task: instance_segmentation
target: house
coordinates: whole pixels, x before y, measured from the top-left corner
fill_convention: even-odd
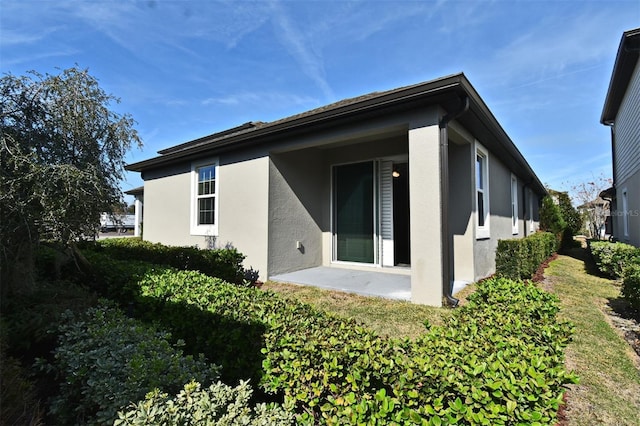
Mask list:
[[[584,227],[589,238],[600,239],[605,239],[610,236],[612,231],[611,224],[610,201],[599,195],[597,198],[579,206],[577,208],[584,220]]]
[[[144,239],[165,244],[206,246],[214,237],[220,245],[229,242],[247,256],[245,263],[260,271],[260,280],[288,272],[321,266],[370,270],[410,275],[412,302],[440,306],[445,298],[455,304],[451,294],[453,282],[472,282],[494,273],[497,239],[522,237],[537,230],[539,204],[545,188],[463,73],[422,83],[348,99],[273,122],[252,122],[159,151],[159,156],[126,166],[128,170],[141,172],[144,183]]]
[[[613,186],[602,192],[600,196],[611,201],[612,229],[614,239],[640,247],[640,60],[640,27],[623,33],[616,58],[600,121],[603,124],[611,127],[611,138],[613,169]]]
[[[140,186],[124,192],[125,194],[130,195],[134,197],[134,210],[135,214],[134,223],[134,236],[142,236],[142,225],[143,213],[144,191],[144,186]]]

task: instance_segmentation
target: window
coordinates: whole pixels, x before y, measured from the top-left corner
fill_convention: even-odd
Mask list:
[[[476,158],[475,169],[476,191],[476,212],[477,216],[476,227],[476,238],[490,238],[489,227],[489,213],[490,209],[489,202],[488,157],[488,152],[478,143],[476,143]]]
[[[519,232],[518,202],[518,182],[516,177],[512,173],[511,178],[511,203],[512,225],[512,234],[517,235]]]
[[[622,189],[622,202],[623,216],[622,214],[623,226],[624,236],[629,238],[629,216],[628,199],[628,195],[627,188]]]
[[[191,235],[217,235],[218,227],[218,181],[217,176],[218,168],[218,164],[217,160],[210,160],[206,162],[194,163],[192,166],[191,177],[192,181],[191,214]]]
[[[531,232],[535,232],[535,225],[534,218],[533,205],[534,195],[533,191],[529,189],[528,192],[529,198],[528,196],[529,206],[528,210],[529,214],[529,231]]]

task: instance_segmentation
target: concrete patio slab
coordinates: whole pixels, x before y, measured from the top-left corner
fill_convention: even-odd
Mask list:
[[[327,267],[316,267],[293,272],[272,276],[270,280],[279,282],[313,286],[323,288],[370,296],[376,296],[390,299],[411,300],[411,289],[410,276],[406,275],[373,271],[367,271]]]

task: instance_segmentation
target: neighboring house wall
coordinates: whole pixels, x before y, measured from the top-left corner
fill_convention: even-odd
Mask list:
[[[616,189],[616,204],[617,210],[614,214],[616,218],[615,225],[617,229],[614,235],[621,241],[640,246],[640,112],[640,60],[636,65],[625,96],[622,102],[614,125],[615,139],[615,154],[616,174],[614,178]]]

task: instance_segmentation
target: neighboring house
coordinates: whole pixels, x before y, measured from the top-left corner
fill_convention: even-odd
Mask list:
[[[577,209],[583,217],[585,229],[589,238],[604,239],[608,238],[612,233],[611,225],[610,202],[606,199],[599,196],[596,199],[581,205],[577,207]]]
[[[499,239],[522,237],[537,230],[539,202],[546,190],[463,73],[431,81],[349,99],[269,123],[254,122],[162,150],[159,156],[127,166],[128,170],[141,172],[144,183],[144,239],[165,244],[206,246],[213,236],[222,244],[229,242],[247,256],[245,263],[260,271],[260,280],[283,273],[320,266],[362,269],[410,275],[412,302],[440,306],[451,291],[454,280],[471,282],[492,274],[495,269],[495,250]]]
[[[613,170],[613,187],[602,192],[601,197],[611,200],[613,237],[620,241],[640,246],[640,60],[640,28],[623,33],[617,54],[600,122],[611,127]]]
[[[134,196],[135,219],[134,236],[142,236],[143,205],[144,201],[144,185],[124,192],[126,194]]]

